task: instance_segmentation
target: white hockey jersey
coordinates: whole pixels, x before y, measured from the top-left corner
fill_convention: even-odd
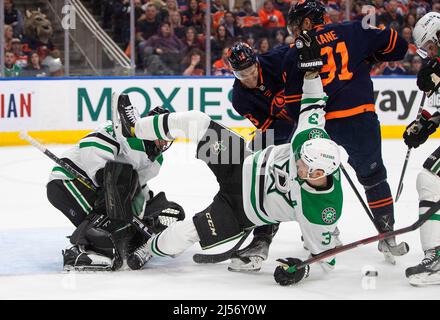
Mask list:
[[[107,161],[112,160],[130,164],[138,172],[140,184],[146,201],[150,199],[147,182],[153,178],[158,174],[163,160],[162,154],[153,161],[148,158],[145,148],[144,141],[136,138],[126,138],[119,134],[115,134],[112,123],[109,121],[90,134],[80,140],[79,144],[65,152],[61,158],[65,159],[76,169],[87,176],[97,186],[99,186],[95,176],[98,170],[104,167]],[[62,167],[55,166],[52,170],[49,181],[56,179],[67,180],[72,180],[75,178]]]
[[[334,232],[335,224],[341,215],[343,199],[339,168],[330,178],[331,186],[323,191],[312,187],[303,180],[298,178],[296,162],[300,148],[305,141],[315,138],[330,138],[324,129],[325,123],[325,112],[323,108],[327,99],[322,89],[320,78],[305,80],[298,126],[290,144],[269,147],[247,157],[243,167],[243,201],[245,212],[249,220],[256,225],[272,224],[287,221],[299,221],[305,241],[305,243],[314,254],[327,250],[332,246],[329,233]]]

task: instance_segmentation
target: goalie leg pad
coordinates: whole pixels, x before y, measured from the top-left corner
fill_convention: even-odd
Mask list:
[[[106,209],[108,217],[112,220],[118,220],[128,222],[132,221],[133,214],[135,214],[133,206],[133,201],[141,192],[141,188],[139,183],[138,174],[133,168],[132,165],[121,163],[114,161],[108,161],[104,169],[104,181]]]

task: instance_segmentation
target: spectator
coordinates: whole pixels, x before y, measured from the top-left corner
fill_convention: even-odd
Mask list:
[[[254,49],[256,48],[256,42],[254,36],[251,34],[250,34],[245,38],[245,42]]]
[[[194,27],[189,27],[187,28],[186,29],[185,36],[183,40],[183,43],[185,47],[185,52],[189,52],[193,49],[197,49],[201,50],[203,49],[203,45],[200,41],[197,36],[197,33]]]
[[[243,8],[239,12],[237,15],[237,20],[239,25],[243,28],[251,28],[255,26],[261,26],[261,23],[259,15],[253,10],[251,1],[249,0],[245,0],[243,3]]]
[[[185,28],[182,24],[181,22],[182,20],[181,15],[179,11],[173,11],[170,13],[169,20],[170,24],[172,29],[174,33],[179,39],[183,39],[185,36]]]
[[[147,69],[147,72],[152,75],[173,75],[177,73],[179,68],[178,65],[185,48],[183,43],[172,32],[171,26],[169,22],[164,22],[160,25],[159,34],[153,36],[146,41],[142,49],[144,60],[144,65]]]
[[[393,61],[391,61],[386,63],[382,73],[384,75],[404,75],[406,74],[406,70],[405,69],[401,64],[401,63]]]
[[[23,45],[20,40],[21,39],[15,38],[13,39],[12,40],[12,50],[10,50],[14,53],[15,59],[15,64],[21,68],[22,69],[26,67],[28,63],[28,55],[26,55],[23,51]]]
[[[21,68],[15,64],[15,58],[14,53],[10,51],[6,51],[5,56],[4,55],[5,62],[4,69],[5,77],[18,77],[20,76]]]
[[[5,51],[11,51],[12,47],[13,33],[13,28],[9,25],[5,25],[4,28],[4,45]]]
[[[417,21],[415,15],[411,13],[409,13],[405,18],[405,20],[404,25],[407,27],[411,27],[409,28],[413,29]]]
[[[417,75],[421,68],[422,68],[423,64],[421,57],[420,57],[417,55],[413,56],[413,57],[411,61],[411,65],[408,74],[413,75]]]
[[[160,23],[158,15],[158,11],[154,5],[149,3],[146,7],[145,12],[138,21],[136,29],[137,34],[136,34],[138,41],[142,41],[147,40],[156,33],[160,25]]]
[[[129,10],[130,6],[130,0],[118,0],[114,2],[113,27],[114,40],[117,42],[122,42],[123,46],[127,45],[130,39],[130,14]]]
[[[22,13],[17,9],[15,7],[13,0],[4,0],[4,23],[12,26],[14,32],[14,36],[16,37],[20,37],[23,33],[24,27],[24,19]]]
[[[203,33],[204,20],[204,16],[202,11],[200,9],[198,0],[188,0],[188,3],[189,9],[182,14],[182,24],[185,26],[192,26],[196,28],[197,32],[202,33]]]
[[[223,0],[214,0],[211,4],[211,13],[215,14],[216,12],[221,11],[226,11],[227,9],[225,5]]]
[[[328,16],[330,21],[329,22],[333,24],[339,23],[341,20],[341,15],[340,11],[336,10],[332,8],[328,10]]]
[[[169,17],[172,12],[178,12],[177,0],[166,0],[165,5],[166,6],[162,8],[160,12],[161,21],[164,21],[168,20],[169,22]]]
[[[183,71],[182,75],[187,76],[201,76],[205,75],[205,57],[202,51],[196,48],[195,48],[188,52],[188,53],[184,58],[182,61],[182,67]]]
[[[435,2],[437,3],[433,3],[432,10],[432,11],[440,13],[440,2]]]
[[[37,52],[33,51],[30,55],[29,62],[30,62],[27,67],[23,69],[22,77],[45,77],[49,75],[49,71],[48,71],[47,67],[41,65],[40,58]]]
[[[270,44],[268,38],[261,38],[259,42],[256,50],[258,54],[263,54],[267,53],[270,49]]]
[[[224,24],[226,31],[228,37],[232,39],[233,39],[239,36],[243,35],[243,33],[241,29],[238,25],[236,21],[235,15],[231,12],[230,11],[226,11],[224,15]]]
[[[289,12],[290,6],[290,1],[282,0],[274,0],[273,2],[274,8],[282,13],[285,20],[287,20],[288,10]]]
[[[381,23],[388,27],[392,28],[396,30],[400,30],[404,23],[404,19],[402,15],[398,12],[398,4],[396,0],[390,0],[387,6],[386,7],[386,11],[384,14],[380,15],[378,19],[380,24]]]
[[[223,49],[232,45],[233,41],[232,39],[228,37],[225,26],[224,25],[220,25],[217,29],[214,37],[211,41],[211,60],[214,61],[218,60],[221,57]]]
[[[281,30],[277,30],[275,34],[275,39],[274,43],[273,48],[276,48],[285,44],[285,36],[286,36],[284,31],[280,29]]]
[[[224,48],[222,54],[221,58],[214,62],[213,66],[212,67],[212,74],[215,76],[233,76],[233,73],[230,64],[228,60],[228,54],[229,48]]]
[[[285,20],[281,11],[275,9],[272,0],[266,0],[263,7],[259,11],[259,16],[263,27],[266,28],[270,28],[285,27],[286,25]]]
[[[408,43],[409,44],[408,48],[407,55],[415,55],[416,53],[417,48],[414,44],[413,38],[412,35],[412,29],[409,27],[404,27],[402,30],[401,35]]]

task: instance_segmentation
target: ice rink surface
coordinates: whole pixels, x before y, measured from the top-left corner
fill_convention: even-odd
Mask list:
[[[440,286],[420,288],[410,287],[404,275],[406,267],[419,263],[422,257],[418,231],[399,237],[410,244],[410,252],[405,256],[397,258],[397,266],[387,265],[377,250],[377,243],[357,248],[338,256],[335,271],[325,274],[318,265],[312,265],[310,277],[295,287],[280,287],[272,280],[277,258],[292,257],[307,258],[308,253],[303,249],[298,226],[295,222],[283,223],[273,242],[269,256],[260,272],[253,274],[234,273],[227,271],[228,262],[215,265],[198,265],[192,262],[192,254],[202,251],[198,244],[176,259],[153,259],[142,271],[124,271],[101,273],[62,273],[61,250],[69,244],[66,238],[73,230],[68,220],[47,202],[45,186],[53,162],[33,147],[3,147],[0,151],[0,299],[208,299],[438,299],[440,295]],[[154,192],[165,191],[168,198],[181,204],[185,209],[188,218],[208,205],[218,188],[215,178],[204,163],[194,158],[195,145],[176,142],[164,155],[164,163],[161,173],[150,183]],[[438,146],[439,140],[433,139],[412,152],[401,199],[395,206],[397,227],[407,226],[417,219],[418,200],[415,185],[417,175],[425,158]],[[377,233],[349,186],[345,182],[343,215],[340,220],[341,239],[345,244]],[[401,140],[385,140],[383,144],[384,161],[388,169],[388,178],[394,195],[406,151],[406,147]],[[371,282],[361,274],[364,268],[377,269],[379,276]],[[60,155],[68,146],[49,146],[55,154]],[[232,243],[205,252],[216,252],[228,249]],[[352,177],[356,181],[353,169],[347,168]]]

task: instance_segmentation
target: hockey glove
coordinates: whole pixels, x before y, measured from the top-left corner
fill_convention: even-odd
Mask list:
[[[274,272],[274,278],[276,282],[282,286],[287,286],[295,284],[308,277],[310,268],[308,265],[303,268],[299,269],[296,268],[302,261],[296,258],[288,258],[284,259],[278,259],[277,261],[281,262],[281,265],[277,266]]]
[[[417,85],[419,89],[425,92],[430,92],[436,89],[436,87],[438,83],[434,82],[432,78],[432,74],[434,74],[438,77],[440,77],[440,61],[436,58],[429,61],[426,66],[425,66],[418,72],[417,77]]]
[[[425,142],[431,134],[435,132],[439,125],[440,115],[436,113],[433,117],[427,111],[423,110],[420,118],[412,122],[407,126],[403,136],[404,141],[406,145],[410,148],[416,148]]]
[[[295,41],[295,45],[298,51],[298,68],[303,71],[312,71],[310,72],[320,71],[323,65],[323,62],[321,56],[321,52],[320,47],[315,37],[311,35],[304,30],[298,37]]]

